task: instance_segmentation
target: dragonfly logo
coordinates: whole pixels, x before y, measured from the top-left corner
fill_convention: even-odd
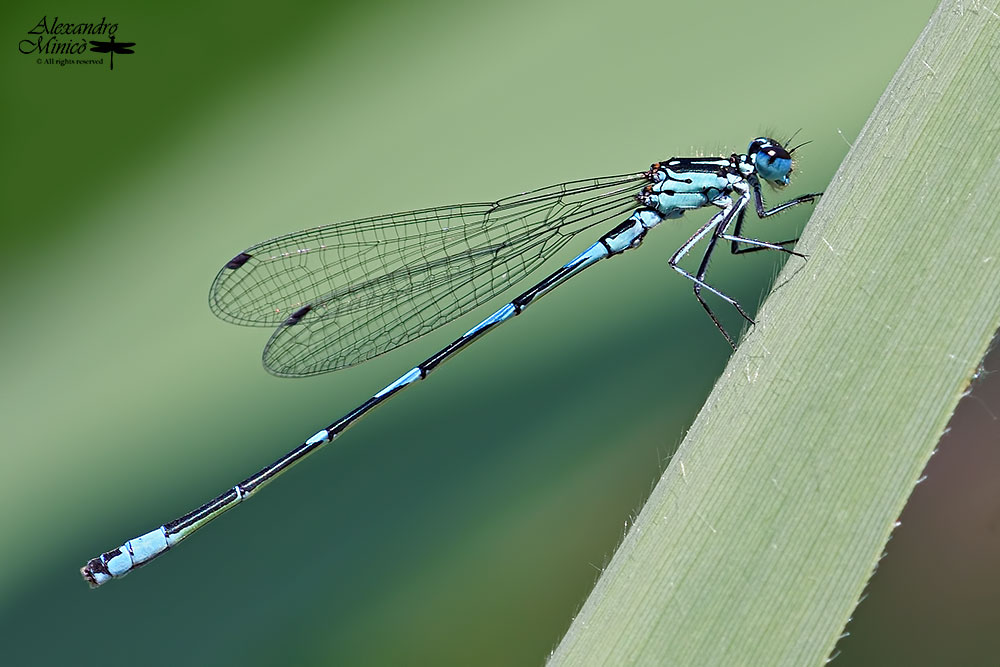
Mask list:
[[[114,70],[114,54],[132,54],[135,52],[129,47],[134,47],[136,42],[120,42],[116,43],[114,35],[112,34],[109,41],[90,41],[91,46],[90,51],[101,53],[109,53],[110,70]]]

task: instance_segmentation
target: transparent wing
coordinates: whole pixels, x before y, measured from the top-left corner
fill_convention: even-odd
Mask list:
[[[351,366],[398,347],[472,310],[534,270],[578,233],[614,219],[635,208],[636,182],[646,178],[642,173],[564,183],[491,203],[456,205],[344,222],[293,233],[257,244],[236,256],[220,271],[210,290],[210,306],[220,318],[243,325],[280,325],[266,346],[263,361],[270,372],[285,376],[311,375]]]

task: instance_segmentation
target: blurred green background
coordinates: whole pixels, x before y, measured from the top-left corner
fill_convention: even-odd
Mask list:
[[[664,225],[636,252],[588,272],[353,429],[345,438],[150,567],[92,593],[76,572],[86,560],[197,506],[294,446],[476,322],[499,303],[361,367],[305,380],[273,379],[258,364],[267,331],[235,328],[211,317],[205,298],[214,273],[235,253],[263,238],[326,222],[446,203],[487,200],[560,181],[643,169],[658,158],[739,151],[758,133],[806,140],[792,187],[770,201],[823,189],[937,2],[749,3],[581,2],[433,3],[150,6],[88,0],[67,6],[20,2],[4,7],[2,200],[5,261],[0,265],[3,463],[0,479],[0,659],[6,664],[189,664],[538,665],[559,640],[725,364],[729,350],[665,259],[692,231],[694,220]],[[910,506],[835,664],[986,664],[997,655],[1000,495],[996,483],[1000,384],[988,375],[962,407],[970,424],[955,426]],[[138,44],[114,66],[39,64],[16,45],[43,16],[66,22],[118,22],[117,40]],[[759,302],[782,259],[758,254],[715,261],[715,282],[749,306]],[[802,209],[755,228],[767,239],[793,237],[810,213]]]

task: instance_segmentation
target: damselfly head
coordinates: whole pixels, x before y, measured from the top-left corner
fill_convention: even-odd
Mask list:
[[[788,184],[793,166],[791,155],[778,141],[767,137],[758,137],[751,142],[748,148],[747,157],[753,162],[758,176],[776,187],[782,187]]]

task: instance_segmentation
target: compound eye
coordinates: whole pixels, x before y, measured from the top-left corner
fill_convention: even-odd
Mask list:
[[[760,177],[777,185],[786,185],[789,181],[789,175],[792,170],[792,160],[789,152],[777,143],[762,145],[754,157],[754,162]]]

